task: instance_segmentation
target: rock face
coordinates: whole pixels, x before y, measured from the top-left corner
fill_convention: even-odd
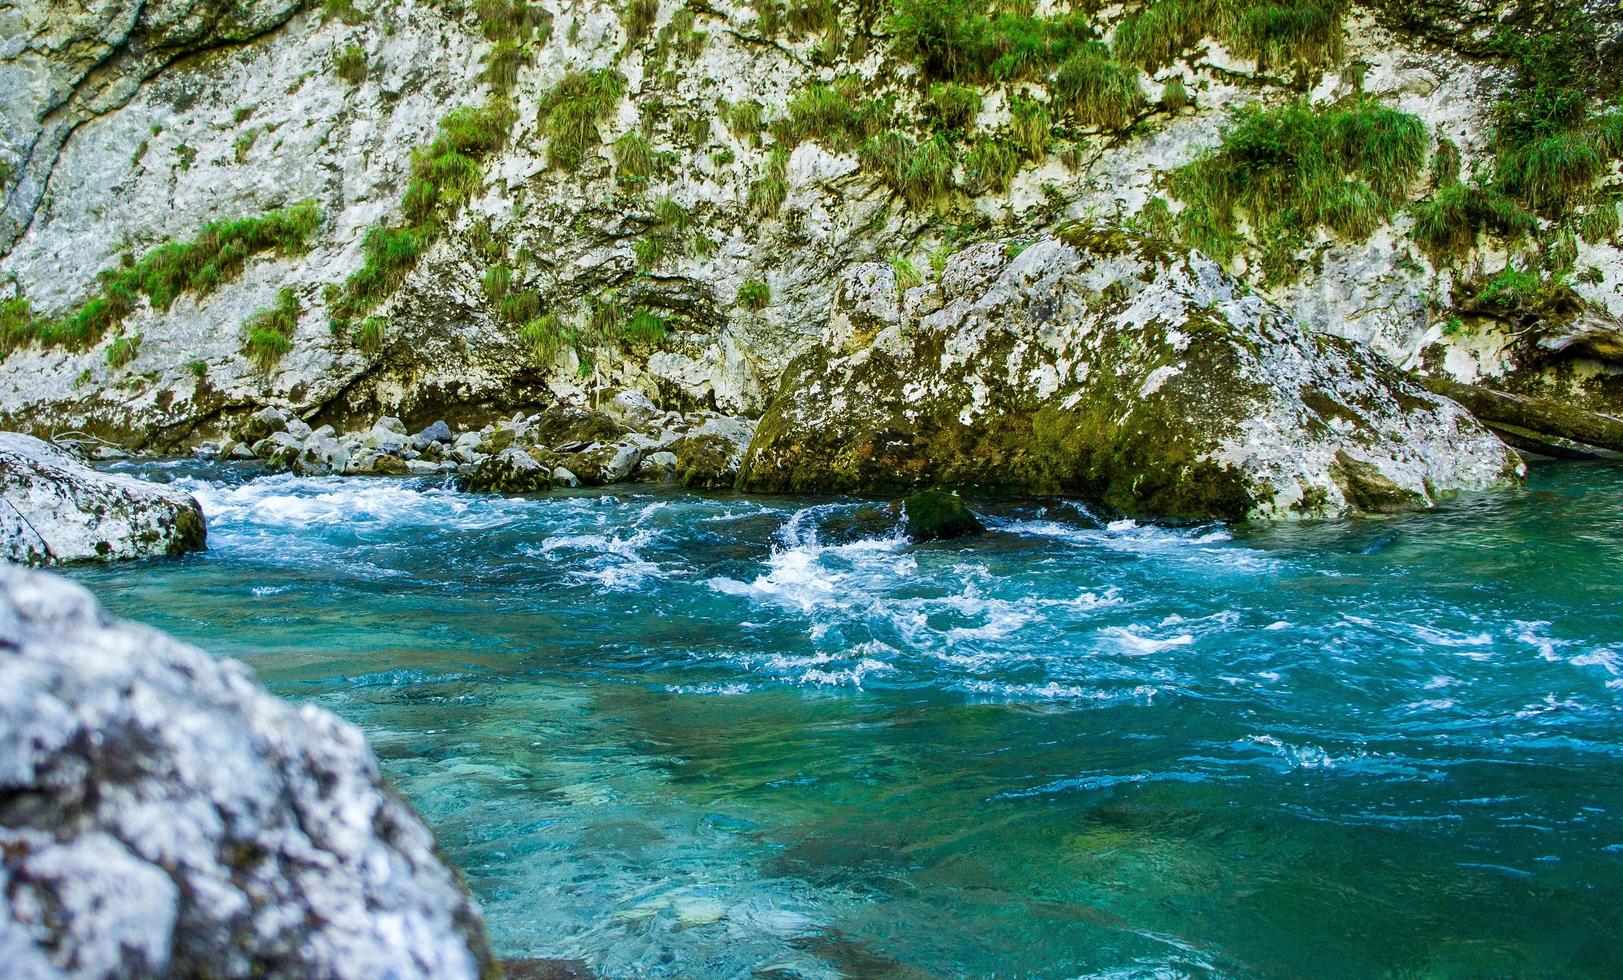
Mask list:
[[[886,6],[838,0],[838,30],[806,29],[740,0],[622,4],[561,2],[98,0],[93,3],[11,3],[0,14],[0,277],[45,316],[68,315],[95,295],[98,272],[197,236],[205,224],[313,200],[326,218],[302,254],[261,254],[209,292],[186,291],[166,307],[140,297],[115,330],[88,346],[25,346],[0,359],[0,425],[41,433],[72,428],[152,451],[195,448],[268,403],[344,431],[388,413],[416,430],[442,416],[462,430],[605,388],[640,388],[670,407],[758,415],[784,366],[811,343],[846,264],[896,254],[924,268],[941,248],[1041,229],[1083,214],[1129,223],[1167,192],[1165,177],[1215,143],[1235,106],[1310,100],[1327,106],[1358,92],[1412,114],[1460,149],[1463,174],[1493,166],[1493,110],[1506,70],[1487,56],[1486,39],[1519,10],[1581,5],[1478,0],[1427,0],[1346,5],[1338,63],[1303,75],[1203,39],[1131,80],[1145,104],[1125,131],[1089,124],[1050,98],[1037,153],[1003,181],[984,179],[973,145],[1008,148],[1020,100],[1005,86],[984,86],[978,113],[950,138],[964,151],[954,176],[963,194],[948,210],[908,204],[869,163],[846,123],[790,140],[727,112],[734,106],[777,124],[816,85],[850,78],[863,95],[897,99],[887,125],[923,140],[930,79],[887,49]],[[1395,362],[1477,382],[1522,367],[1522,352],[1485,320],[1474,334],[1445,331],[1453,286],[1465,269],[1504,267],[1503,242],[1488,241],[1457,270],[1438,266],[1408,237],[1413,218],[1401,213],[1363,238],[1318,234],[1273,296],[1307,326],[1370,343]],[[434,142],[440,119],[505,92],[514,114],[502,148],[484,163],[471,198],[377,309],[380,330],[344,329],[327,294],[364,265],[369,233],[402,222],[414,155]],[[547,110],[561,80],[580,72],[618,72],[625,91],[583,130],[589,139],[577,168],[553,167]],[[1623,315],[1623,237],[1578,241],[1573,290],[1612,317]],[[1549,372],[1548,398],[1593,392],[1595,410],[1620,411],[1623,367],[1571,347]],[[286,289],[297,299],[288,353],[268,368],[246,355],[243,330]],[[592,327],[601,311],[657,313],[670,328],[655,340]],[[1037,5],[1047,13],[1085,6],[1105,43],[1146,4]],[[502,307],[558,314],[562,346],[525,340],[525,318]],[[623,174],[614,146],[644,138],[659,165],[648,175]],[[1581,10],[1614,46],[1621,20],[1615,0],[1583,0]],[[522,8],[535,29],[519,38],[488,29],[482,11]]]
[[[438,854],[430,831],[381,780],[376,760],[357,729],[314,707],[292,707],[265,692],[241,664],[218,660],[151,630],[109,619],[84,589],[46,574],[0,566],[0,875],[0,941],[8,975],[30,977],[280,976],[473,978],[494,972],[478,909]]]
[[[1074,494],[1131,514],[1182,518],[1311,517],[1427,506],[1444,494],[1515,480],[1522,470],[1518,459],[1454,402],[1431,394],[1352,341],[1307,332],[1282,310],[1245,291],[1204,256],[1088,226],[1074,226],[1017,253],[996,243],[973,247],[948,261],[939,282],[899,295],[889,266],[859,266],[843,278],[822,344],[793,363],[742,464],[739,489],[770,492],[905,491],[938,484],[1017,494]]]
[[[16,433],[0,432],[0,557],[27,564],[51,564],[175,555],[205,547],[205,520],[199,504],[189,495],[179,490],[120,475],[99,473],[42,440]]]

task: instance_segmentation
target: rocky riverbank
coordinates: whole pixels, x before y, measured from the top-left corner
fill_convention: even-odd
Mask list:
[[[201,455],[260,463],[270,470],[310,475],[392,476],[442,476],[456,479],[475,491],[522,493],[565,487],[598,486],[629,481],[672,482],[687,488],[731,488],[756,426],[754,420],[707,412],[661,411],[640,392],[622,391],[605,398],[600,409],[565,401],[538,413],[517,416],[460,432],[442,419],[411,433],[399,418],[383,416],[367,429],[338,433],[330,424],[315,428],[279,407],[262,408],[238,424],[227,441],[200,446]]]

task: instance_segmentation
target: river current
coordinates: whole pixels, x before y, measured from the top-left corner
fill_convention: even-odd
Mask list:
[[[637,487],[512,499],[460,493],[434,482],[262,476],[249,469],[170,462],[128,468],[193,491],[209,516],[210,550],[181,560],[73,570],[114,611],[250,664],[277,694],[326,707],[363,728],[395,784],[423,815],[480,900],[501,956],[580,959],[605,976],[1615,976],[1623,928],[1623,468],[1536,467],[1526,490],[1464,497],[1422,515],[1293,526],[1165,527],[1112,519],[1067,502],[986,507],[987,535],[913,546],[863,501],[702,495]]]

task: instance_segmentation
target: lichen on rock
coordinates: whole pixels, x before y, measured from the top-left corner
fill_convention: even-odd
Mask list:
[[[1003,494],[1073,495],[1135,515],[1196,519],[1316,517],[1428,505],[1449,493],[1518,479],[1518,459],[1455,403],[1433,395],[1356,343],[1306,332],[1283,311],[1247,291],[1201,254],[1091,226],[1073,226],[1017,252],[991,242],[953,256],[937,283],[897,295],[884,270],[857,266],[843,279],[823,342],[794,363],[760,425],[739,477],[740,489],[771,492],[905,492],[936,485]]]

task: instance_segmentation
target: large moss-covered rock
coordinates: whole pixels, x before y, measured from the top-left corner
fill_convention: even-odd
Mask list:
[[[860,265],[844,276],[821,344],[791,364],[750,448],[739,478],[740,489],[775,492],[905,492],[936,484],[1009,494],[1071,494],[1133,514],[1182,518],[1309,517],[1426,506],[1448,493],[1517,479],[1519,459],[1456,404],[1426,391],[1358,344],[1302,330],[1286,313],[1246,291],[1204,257],[1091,226],[1074,226],[1018,252],[994,242],[955,255],[937,282],[899,296],[890,268]]]
[[[206,547],[205,518],[197,501],[184,491],[122,475],[97,472],[49,443],[20,433],[0,432],[0,559],[39,565],[178,555]]]

